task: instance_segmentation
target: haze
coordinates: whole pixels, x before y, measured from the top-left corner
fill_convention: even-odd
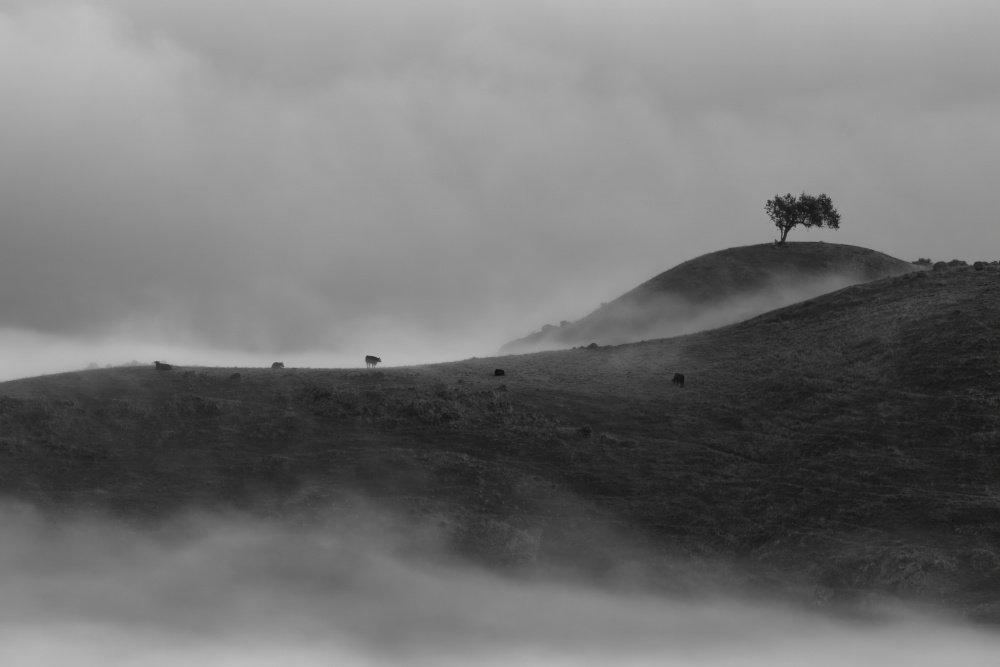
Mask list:
[[[590,342],[605,345],[616,345],[639,341],[673,337],[711,329],[746,320],[761,314],[865,281],[864,277],[856,273],[830,273],[822,278],[814,279],[793,275],[775,275],[771,286],[706,305],[667,294],[636,304],[627,299],[604,304],[595,314],[567,330],[559,329],[556,334],[567,332],[555,340],[544,339],[530,342],[519,342],[512,352],[519,353],[565,349]]]
[[[878,619],[850,620],[742,600],[711,598],[681,601],[586,585],[505,578],[433,557],[434,535],[388,517],[365,516],[364,528],[334,519],[310,528],[292,528],[236,517],[192,516],[143,534],[92,519],[57,524],[21,507],[0,507],[0,524],[6,538],[0,547],[0,660],[10,665],[174,665],[178,664],[301,665],[649,665],[816,666],[905,664],[912,667],[958,664],[969,667],[994,664],[1000,642],[995,634],[955,625],[945,619],[884,613]]]
[[[504,343],[550,323],[575,319],[679,262],[726,247],[771,241],[776,232],[762,208],[775,193],[827,192],[844,218],[840,232],[792,230],[790,241],[823,240],[866,246],[902,258],[989,260],[1000,239],[991,193],[1000,173],[1000,91],[995,84],[1000,6],[993,2],[844,1],[588,2],[281,0],[0,0],[0,379],[137,360],[212,365],[360,366],[365,353],[392,365],[491,355]]]

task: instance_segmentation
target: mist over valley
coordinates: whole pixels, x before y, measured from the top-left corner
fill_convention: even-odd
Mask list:
[[[934,3],[888,0],[825,2],[497,0],[0,0],[0,663],[20,666],[311,665],[995,665],[1000,604],[1000,235],[992,193],[1000,175],[1000,89],[992,84],[1000,57],[1000,4],[986,0]]]
[[[170,664],[329,665],[331,661],[359,665],[605,665],[694,664],[747,666],[810,664],[826,666],[905,660],[907,665],[932,666],[956,661],[972,666],[992,664],[1000,644],[994,632],[963,626],[952,619],[882,609],[875,624],[746,599],[671,597],[638,588],[595,586],[562,577],[517,578],[454,561],[441,553],[440,532],[360,502],[349,515],[335,510],[305,525],[245,516],[192,514],[138,532],[110,520],[78,515],[70,522],[54,522],[22,506],[6,504],[0,510],[0,524],[6,537],[0,551],[0,620],[0,659],[11,664],[54,665],[166,665]]]

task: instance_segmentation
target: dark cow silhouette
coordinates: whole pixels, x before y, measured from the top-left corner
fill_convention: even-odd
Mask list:
[[[274,362],[270,368],[275,369],[284,368],[284,366],[283,362]]]
[[[368,355],[365,357],[366,367],[370,368],[374,368],[377,363],[381,362],[381,359],[374,356]]]
[[[685,376],[679,373],[675,373],[672,380],[673,384],[684,388],[685,380]]]
[[[230,375],[229,378],[230,381],[237,381],[241,380],[241,374],[237,372]]]
[[[172,370],[172,365],[166,363],[162,363],[158,361],[154,361],[155,366],[156,370]]]
[[[495,369],[494,374],[494,376],[505,376],[505,371],[502,369],[497,368],[499,369]]]

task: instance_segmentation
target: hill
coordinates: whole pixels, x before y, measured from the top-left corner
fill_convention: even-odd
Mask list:
[[[635,585],[647,590],[756,592],[810,604],[866,608],[888,600],[943,604],[979,619],[1000,620],[1000,274],[995,266],[917,272],[850,287],[712,331],[641,343],[381,370],[247,369],[192,368],[161,372],[148,368],[101,369],[0,383],[0,493],[56,515],[96,512],[140,526],[195,508],[243,512],[301,522],[326,512],[350,517],[373,505],[404,518],[417,537],[433,533],[445,550],[496,568],[583,573],[614,585]],[[675,370],[688,376],[683,390],[669,382]]]
[[[767,244],[726,249],[690,260],[658,275],[576,322],[557,327],[546,325],[543,330],[503,345],[501,354],[565,348],[593,343],[616,344],[686,334],[740,321],[759,314],[847,286],[917,270],[915,265],[866,248],[819,242],[800,242],[777,246]]]

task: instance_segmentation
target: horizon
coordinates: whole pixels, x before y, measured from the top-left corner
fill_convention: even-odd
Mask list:
[[[789,242],[822,241],[871,248],[904,260],[989,260],[978,253],[1000,246],[990,190],[1000,176],[1000,94],[991,86],[1000,6],[977,0],[946,7],[889,0],[837,4],[762,2],[588,3],[431,0],[418,6],[397,0],[380,3],[265,0],[249,8],[227,0],[0,0],[0,109],[0,379],[176,355],[179,362],[220,358],[227,364],[289,359],[350,365],[370,353],[392,366],[496,354],[503,344],[561,320],[576,321],[644,281],[687,260],[725,248],[768,243],[778,234],[764,212],[765,200],[782,193],[827,193],[843,217],[839,231],[792,229]]]
[[[182,368],[265,368],[279,360],[288,368],[343,370],[361,368],[364,359],[356,354],[336,353],[320,350],[299,351],[289,354],[269,355],[263,352],[202,348],[191,346],[145,343],[138,341],[107,339],[73,343],[52,337],[24,335],[0,328],[0,346],[31,350],[34,345],[38,348],[28,361],[19,363],[24,357],[0,360],[0,382],[70,372],[121,367],[152,366],[153,358]],[[695,321],[682,323],[656,331],[639,331],[633,336],[651,340],[685,335],[715,328],[753,317],[758,314],[850,285],[857,281],[836,274],[830,274],[824,278],[804,284],[794,290],[784,289],[765,290],[726,302],[698,316]],[[539,332],[535,331],[502,341],[493,351],[484,351],[484,347],[470,344],[456,354],[414,345],[387,364],[383,359],[379,368],[394,368],[446,363],[474,358],[500,358],[505,356],[571,349],[568,344],[543,343],[515,351],[503,351],[503,346]],[[820,243],[843,246],[848,245],[822,241],[790,241],[789,245],[800,243]],[[600,305],[571,323],[599,311],[605,304]],[[89,354],[93,359],[81,365],[77,360]],[[664,273],[694,258],[690,258],[659,273]],[[631,340],[602,343],[618,346]],[[735,249],[730,247],[711,252],[706,255]]]

